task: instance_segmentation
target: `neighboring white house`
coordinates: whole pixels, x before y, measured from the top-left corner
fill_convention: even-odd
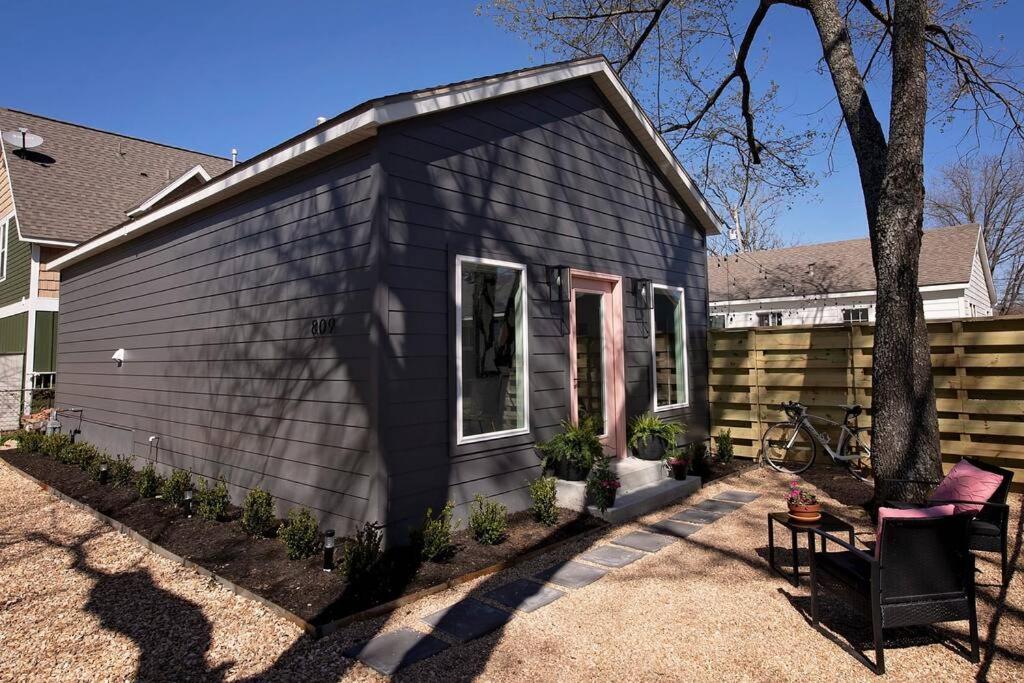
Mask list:
[[[875,282],[869,239],[861,239],[741,253],[724,258],[710,257],[708,271],[711,326],[727,328],[869,321],[875,320]],[[996,297],[980,225],[971,224],[926,230],[923,237],[918,278],[927,319],[991,316]]]

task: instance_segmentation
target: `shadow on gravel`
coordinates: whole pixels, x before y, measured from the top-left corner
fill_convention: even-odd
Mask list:
[[[28,539],[70,552],[73,557],[72,568],[95,581],[84,609],[97,616],[104,628],[130,638],[138,648],[139,656],[135,679],[143,681],[174,680],[221,681],[233,663],[228,661],[214,670],[207,667],[205,655],[212,642],[212,627],[198,606],[157,586],[149,572],[143,569],[113,573],[104,572],[90,565],[86,556],[85,545],[101,532],[93,532],[77,538],[73,543],[64,544],[42,533],[29,534]]]

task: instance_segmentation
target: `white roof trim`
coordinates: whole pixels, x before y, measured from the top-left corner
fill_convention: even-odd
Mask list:
[[[976,246],[976,254],[980,255],[986,285],[990,298],[990,307],[995,308],[999,302],[994,283],[994,281],[987,252],[987,246],[984,236],[984,226],[979,225],[978,240]]]
[[[369,104],[369,108],[336,120],[265,158],[212,181],[189,195],[157,209],[133,222],[98,236],[46,265],[49,270],[57,271],[292,170],[375,135],[379,126],[581,77],[591,77],[602,92],[709,235],[718,234],[722,223],[605,58],[593,59],[551,66],[415,93],[395,99],[386,98]]]
[[[196,165],[136,207],[126,212],[127,216],[132,217],[147,211],[154,205],[193,178],[198,176],[204,183],[210,180],[211,176],[201,165]]]

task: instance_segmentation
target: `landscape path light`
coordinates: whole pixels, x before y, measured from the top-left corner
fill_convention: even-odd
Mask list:
[[[324,550],[323,561],[323,571],[330,572],[334,569],[335,563],[334,557],[335,541],[335,529],[329,529],[324,532],[324,537],[323,546]]]

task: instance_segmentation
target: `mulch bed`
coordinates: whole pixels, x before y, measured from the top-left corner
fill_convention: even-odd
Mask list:
[[[453,535],[455,551],[447,561],[419,563],[408,548],[397,548],[386,553],[379,570],[374,572],[374,585],[358,588],[349,584],[341,572],[323,572],[321,554],[300,562],[287,559],[284,543],[274,539],[252,539],[241,529],[239,508],[231,507],[227,520],[219,523],[185,515],[184,510],[155,499],[141,498],[134,488],[119,488],[94,482],[82,470],[43,455],[4,451],[0,458],[59,491],[128,526],[147,539],[206,568],[280,606],[318,627],[368,608],[435,586],[606,525],[603,521],[585,514],[560,509],[558,525],[550,527],[540,525],[526,511],[510,515],[508,539],[496,546],[480,546],[464,528]]]

